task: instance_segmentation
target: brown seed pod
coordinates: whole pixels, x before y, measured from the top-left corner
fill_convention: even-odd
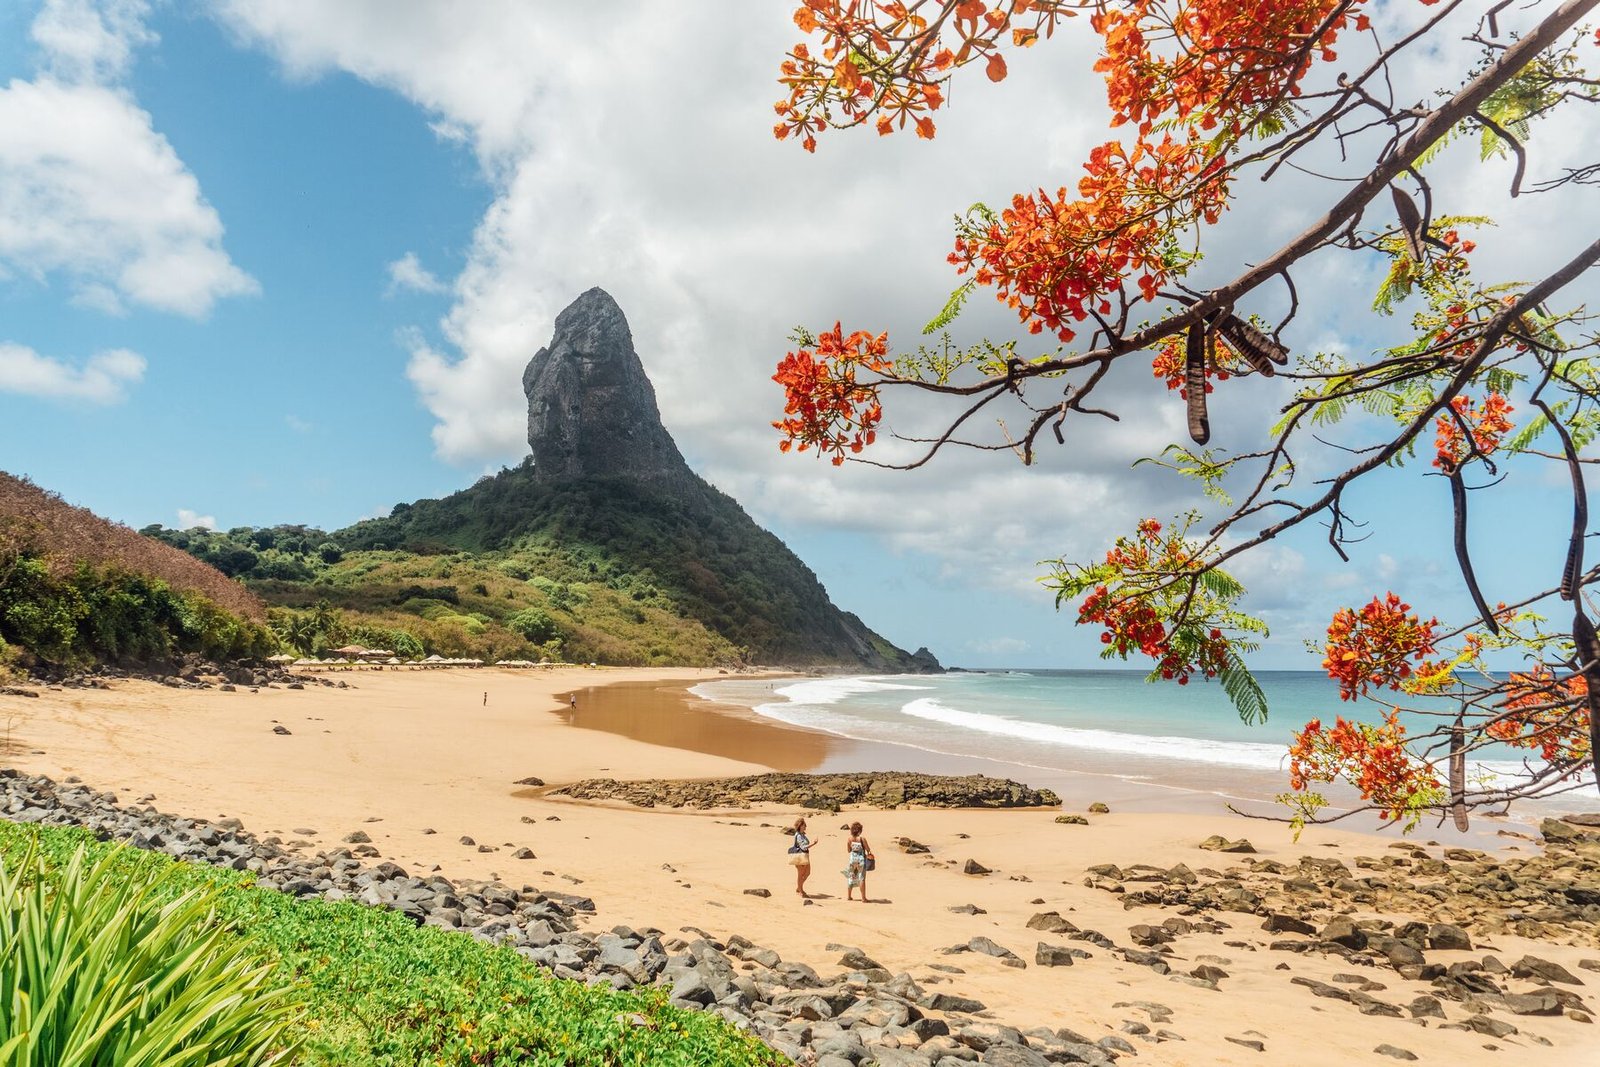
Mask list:
[[[1186,344],[1185,388],[1187,403],[1188,427],[1191,438],[1198,444],[1204,445],[1208,442],[1210,435],[1205,389],[1206,385],[1205,366],[1206,334],[1205,327],[1198,322],[1189,327]]]
[[[1408,251],[1413,262],[1420,263],[1424,259],[1423,244],[1426,236],[1421,215],[1412,198],[1397,186],[1391,185],[1391,193]]]
[[[1230,312],[1218,319],[1216,330],[1253,369],[1266,376],[1274,375],[1272,364],[1282,365],[1287,363],[1288,353],[1286,349],[1252,324]]]

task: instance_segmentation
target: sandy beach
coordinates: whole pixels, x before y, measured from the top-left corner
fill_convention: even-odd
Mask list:
[[[810,814],[816,853],[810,906],[796,896],[780,828],[798,813],[788,808],[703,812],[645,810],[561,800],[521,781],[534,777],[549,786],[584,778],[713,777],[893,759],[891,746],[862,746],[713,708],[684,706],[679,690],[715,671],[573,668],[544,671],[364,672],[349,674],[350,689],[180,690],[132,680],[108,689],[47,690],[39,700],[0,695],[0,763],[117,791],[125,804],[149,795],[164,812],[239,819],[256,832],[327,849],[355,830],[365,830],[384,857],[413,871],[530,883],[581,893],[595,900],[597,930],[621,923],[675,933],[693,925],[720,939],[736,933],[830,974],[846,944],[935,988],[978,998],[1005,1024],[1068,1026],[1095,1039],[1147,1018],[1132,1002],[1158,1002],[1172,1012],[1164,1027],[1184,1039],[1142,1046],[1135,1062],[1179,1065],[1392,1062],[1374,1047],[1394,1044],[1436,1064],[1515,1062],[1532,1051],[1546,1064],[1593,1063],[1600,1033],[1565,1017],[1517,1019],[1521,1034],[1497,1039],[1405,1018],[1360,1015],[1350,1003],[1315,998],[1281,970],[1327,983],[1350,965],[1334,957],[1274,952],[1257,916],[1231,914],[1232,929],[1183,937],[1169,977],[1101,952],[1069,968],[1007,967],[993,957],[940,950],[986,935],[1030,961],[1041,935],[1025,926],[1030,916],[1049,909],[1125,944],[1129,925],[1159,921],[1170,912],[1123,907],[1120,896],[1085,884],[1085,868],[1104,863],[1223,869],[1241,859],[1196,848],[1210,834],[1249,838],[1261,859],[1382,856],[1395,839],[1310,827],[1295,844],[1287,827],[1208,813],[1126,813],[1089,816],[1089,825],[1056,825],[1052,811],[895,810],[857,812],[879,858],[868,905],[843,900],[844,816]],[[1585,1001],[1600,987],[1600,975],[1577,969],[1597,948],[1532,941],[1506,934],[1472,952],[1429,951],[1437,962],[1537,954],[1583,975]],[[1428,987],[1386,971],[1367,975],[1389,987],[1382,997],[1402,1004]],[[1220,990],[1192,986],[1174,977],[1203,962],[1227,971]],[[928,854],[907,855],[893,843],[902,835],[928,845]],[[960,873],[969,858],[993,870],[981,878]],[[1532,843],[1506,836],[1504,847],[1529,853]],[[1260,1040],[1265,1053],[1227,1041],[1229,1037]],[[521,846],[534,850],[532,861],[511,858]],[[980,914],[950,911],[970,903]]]

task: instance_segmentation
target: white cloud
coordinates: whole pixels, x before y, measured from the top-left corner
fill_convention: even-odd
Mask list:
[[[258,283],[234,264],[222,247],[223,224],[191,173],[129,92],[114,83],[128,68],[134,47],[153,39],[140,22],[148,6],[137,0],[60,0],[46,4],[32,28],[50,71],[30,81],[13,78],[0,92],[0,273],[31,278],[42,284],[59,274],[73,287],[75,304],[117,314],[134,304],[193,317],[205,316],[218,298],[257,292]]]
[[[188,530],[198,527],[210,530],[217,529],[218,524],[215,516],[201,514],[191,509],[179,508],[177,512],[178,530]]]
[[[314,429],[314,425],[309,421],[291,413],[285,416],[285,423],[292,431],[302,434],[309,433]]]
[[[0,341],[0,390],[47,399],[75,400],[104,405],[119,403],[126,399],[126,389],[142,380],[147,365],[143,357],[126,349],[105,350],[92,356],[79,368],[66,362],[41,355],[29,347]]]
[[[386,289],[386,296],[404,290],[435,294],[447,292],[449,287],[423,266],[415,253],[409,251],[403,256],[387,265],[389,283]]]
[[[52,73],[72,81],[107,82],[117,80],[128,71],[135,47],[155,42],[156,37],[143,23],[151,8],[147,0],[46,0],[31,27],[30,35],[42,48]]]

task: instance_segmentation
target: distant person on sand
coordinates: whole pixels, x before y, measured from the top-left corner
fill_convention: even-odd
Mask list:
[[[570,707],[575,709],[577,705],[576,697],[575,693],[570,696]]]
[[[847,877],[847,900],[853,899],[854,889],[859,886],[861,891],[860,902],[869,902],[867,896],[867,874],[876,864],[869,845],[862,832],[863,828],[861,823],[857,821],[850,824],[850,836],[847,842],[847,867],[842,873]]]
[[[483,694],[483,706],[487,706],[487,697],[488,695],[486,691]]]
[[[804,887],[811,870],[809,853],[811,846],[811,841],[806,832],[807,824],[805,818],[801,817],[795,820],[792,843],[789,849],[789,861],[797,870],[797,885],[796,892],[804,898],[809,898]]]

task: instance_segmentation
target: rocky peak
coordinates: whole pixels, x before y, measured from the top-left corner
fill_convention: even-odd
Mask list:
[[[536,479],[550,481],[582,477],[628,477],[648,481],[667,481],[691,477],[689,469],[661,421],[653,388],[636,352],[625,315],[612,297],[597,286],[582,294],[557,316],[552,341],[533,356],[522,377],[528,404],[528,437]]]

